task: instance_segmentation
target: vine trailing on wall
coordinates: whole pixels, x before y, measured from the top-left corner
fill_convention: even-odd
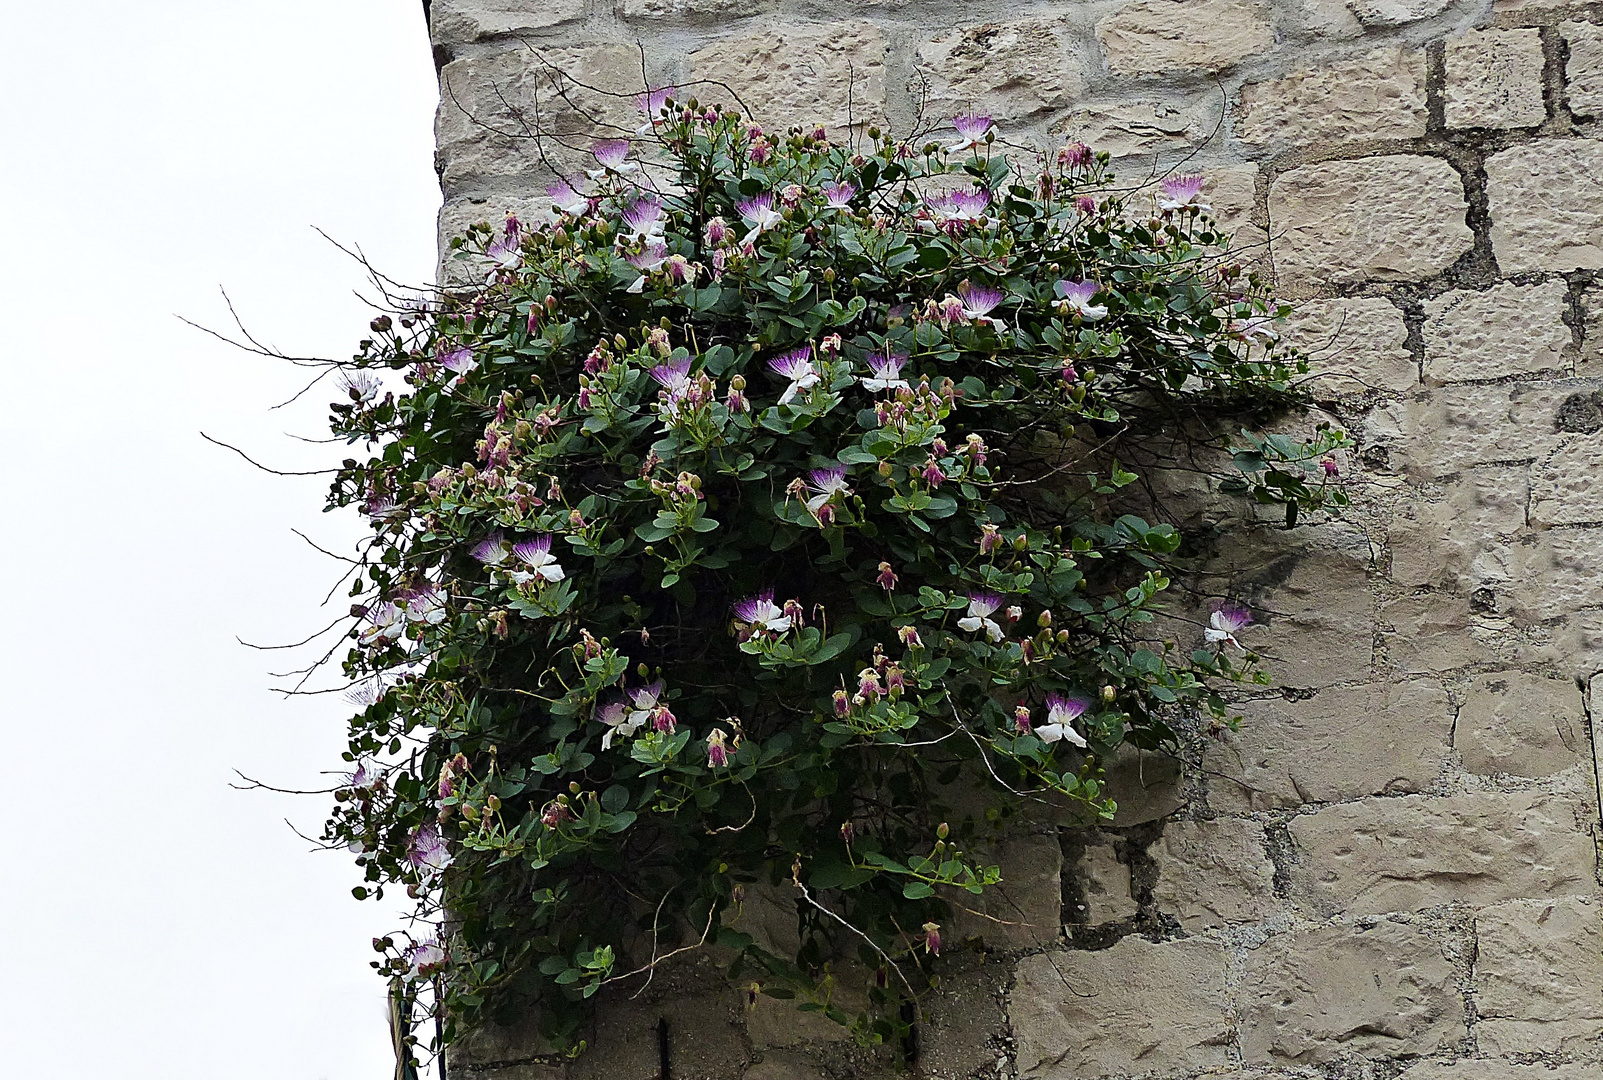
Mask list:
[[[383,974],[434,990],[446,1042],[515,1009],[535,1008],[556,1044],[578,1050],[583,1002],[611,982],[636,986],[678,950],[716,945],[751,992],[798,998],[876,1043],[905,1033],[904,1006],[939,980],[943,927],[1000,875],[971,851],[1029,801],[1110,816],[1102,765],[1122,746],[1169,748],[1186,714],[1230,723],[1225,687],[1265,678],[1234,636],[1251,616],[1226,601],[1191,642],[1161,641],[1152,624],[1182,535],[1132,512],[1141,447],[1179,434],[1225,463],[1215,481],[1295,516],[1345,501],[1333,478],[1340,431],[1229,441],[1219,420],[1293,405],[1297,355],[1278,348],[1267,287],[1231,263],[1193,177],[1171,179],[1158,196],[1114,192],[1104,158],[1077,144],[1025,167],[1008,161],[986,116],[957,117],[957,143],[910,145],[871,128],[862,147],[837,146],[821,131],[770,135],[737,114],[659,91],[645,100],[648,140],[599,142],[589,174],[554,185],[547,219],[476,227],[451,250],[475,283],[374,324],[333,408],[334,432],[371,453],[339,471],[329,507],[360,506],[371,522],[345,669],[362,699],[326,838],[359,851],[359,899],[402,887],[438,935],[398,934],[377,942]],[[752,888],[781,888],[796,899],[800,951],[784,954],[727,924]],[[861,964],[869,1005],[852,1016],[830,994],[839,964]],[[404,393],[383,390],[383,372],[405,379]]]

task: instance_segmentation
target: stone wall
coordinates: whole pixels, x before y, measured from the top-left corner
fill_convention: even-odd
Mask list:
[[[1273,656],[1283,690],[1251,705],[1241,734],[1197,748],[1186,773],[1154,760],[1121,762],[1122,814],[1106,829],[1043,825],[1004,846],[1011,927],[975,921],[986,947],[953,951],[954,973],[919,1030],[918,1076],[1076,1079],[1109,1076],[1446,1080],[1595,1080],[1603,1075],[1603,910],[1597,874],[1598,792],[1590,710],[1603,645],[1603,125],[1603,7],[1552,0],[1057,0],[433,0],[432,26],[442,81],[438,163],[446,198],[441,230],[540,207],[544,180],[569,152],[529,137],[536,125],[581,136],[596,116],[635,124],[633,110],[585,91],[715,79],[767,124],[882,120],[897,130],[970,104],[994,113],[1012,142],[1053,146],[1075,137],[1111,153],[1132,182],[1177,168],[1206,172],[1214,207],[1299,306],[1286,332],[1318,357],[1317,395],[1361,440],[1348,466],[1358,505],[1334,528],[1263,532],[1214,567],[1268,619],[1255,643]],[[695,964],[668,973],[641,999],[608,1004],[597,1051],[561,1067],[526,1032],[496,1032],[457,1054],[454,1075],[499,1080],[658,1077],[664,1029],[673,1079],[811,1080],[887,1075],[885,1062],[839,1041],[837,1031],[770,1001],[752,1011]],[[779,908],[742,913],[748,925],[784,925]],[[565,98],[550,91],[554,70],[576,79]]]

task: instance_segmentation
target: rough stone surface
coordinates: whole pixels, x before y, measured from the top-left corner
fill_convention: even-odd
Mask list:
[[[1517,1065],[1500,1060],[1462,1059],[1451,1063],[1428,1061],[1411,1066],[1400,1075],[1399,1080],[1594,1080],[1597,1070],[1593,1065]]]
[[[1165,754],[1141,751],[1125,744],[1105,767],[1107,793],[1118,805],[1111,823],[1119,827],[1127,827],[1166,817],[1184,805],[1183,774],[1179,761]]]
[[[1522,466],[1492,466],[1471,470],[1441,485],[1431,485],[1428,493],[1415,489],[1397,502],[1388,535],[1392,555],[1390,579],[1399,586],[1455,589],[1466,594],[1483,585],[1497,583],[1499,597],[1508,574],[1492,553],[1507,550],[1504,538],[1525,526],[1529,487],[1527,469]]]
[[[917,47],[917,72],[929,84],[927,110],[935,115],[951,115],[967,107],[984,111],[1005,122],[1027,118],[1064,107],[1083,93],[1083,79],[1060,40],[1053,23],[1035,20],[969,26],[939,35]]]
[[[1104,52],[1109,71],[1116,75],[1152,75],[1189,70],[1220,71],[1267,49],[1274,43],[1268,8],[1248,0],[1133,0],[1097,23],[1096,34]]]
[[[1542,86],[1544,61],[1539,32],[1534,29],[1490,29],[1473,31],[1463,37],[1448,39],[1445,52],[1446,75],[1445,114],[1448,126],[1458,128],[1482,127],[1514,128],[1538,125],[1546,118]]]
[[[1426,378],[1443,381],[1492,379],[1508,375],[1565,370],[1571,367],[1572,335],[1562,320],[1568,308],[1567,287],[1562,280],[1529,286],[1504,283],[1483,291],[1454,291],[1426,301],[1424,330]]]
[[[1521,538],[1509,547],[1508,573],[1498,588],[1499,611],[1506,610],[1519,623],[1540,622],[1603,604],[1597,580],[1597,568],[1603,564],[1603,529],[1584,528],[1543,530]]]
[[[1546,140],[1514,146],[1488,158],[1485,167],[1492,222],[1491,238],[1500,268],[1506,274],[1540,271],[1562,272],[1603,267],[1603,141],[1579,138]]]
[[[1354,799],[1365,795],[1416,792],[1431,784],[1448,756],[1454,716],[1450,701],[1440,686],[1424,678],[1394,684],[1376,683],[1323,689],[1307,700],[1269,698],[1244,709],[1245,719],[1240,731],[1227,733],[1206,753],[1211,808],[1225,812],[1247,811]]]
[[[1559,26],[1568,51],[1565,69],[1568,104],[1573,114],[1596,118],[1603,110],[1603,26],[1590,22],[1566,22]]]
[[[1365,27],[1392,27],[1430,18],[1440,14],[1451,6],[1452,0],[1348,0],[1348,5]]]
[[[523,0],[434,0],[430,9],[431,35],[435,42],[448,44],[474,42],[493,37],[554,28],[581,21],[585,14],[585,0],[551,0],[534,6]]]
[[[1263,825],[1242,819],[1223,818],[1210,820],[1170,822],[1152,852],[1160,872],[1153,896],[1161,912],[1174,915],[1188,932],[1226,925],[1261,921],[1279,906],[1273,892],[1274,868],[1266,853]]]
[[[692,18],[746,16],[771,12],[779,6],[779,0],[621,0],[621,14],[627,19]]]
[[[1147,95],[1136,93],[1109,99],[1095,99],[1075,103],[1064,117],[1052,125],[1049,131],[1066,139],[1077,139],[1118,160],[1147,155],[1169,154],[1202,146],[1215,134],[1223,117],[1217,94],[1167,94]]]
[[[1519,776],[1547,776],[1580,763],[1586,740],[1582,694],[1572,681],[1545,678],[1515,671],[1479,675],[1472,683],[1459,713],[1453,741],[1469,770],[1482,774],[1507,773]]]
[[[1270,82],[1245,84],[1233,134],[1243,143],[1256,148],[1338,143],[1372,139],[1412,138],[1426,134],[1425,58],[1422,51],[1393,47],[1310,71],[1301,71]]]
[[[885,65],[888,43],[885,33],[870,23],[854,22],[768,30],[719,42],[690,54],[689,67],[694,79],[727,84],[739,90],[759,121],[772,130],[782,131],[792,125],[842,127],[850,121],[862,125],[883,120],[886,96]],[[721,100],[714,87],[704,94],[713,101]]]
[[[1414,796],[1370,799],[1328,807],[1293,819],[1289,830],[1301,860],[1299,892],[1314,910],[1365,913],[1412,911],[1454,902],[1486,904],[1515,898],[1588,892],[1595,888],[1593,843],[1586,832],[1589,807],[1572,797],[1536,792],[1487,792],[1446,797]]]
[[[1299,282],[1350,284],[1362,281],[1415,280],[1432,276],[1449,267],[1472,246],[1473,235],[1465,222],[1466,203],[1461,179],[1451,165],[1440,159],[1408,155],[1386,155],[1362,159],[1303,166],[1280,174],[1269,189],[1269,212],[1272,229],[1279,235],[1275,245],[1275,266],[1283,278]]]
[[[1428,1054],[1454,1045],[1467,1034],[1461,999],[1453,985],[1454,970],[1439,946],[1417,926],[1385,921],[1370,925],[1340,924],[1273,938],[1248,954],[1241,1022],[1242,1056],[1247,1063],[1306,1065],[1329,1061],[1346,1054],[1373,1056]]]
[[[1224,983],[1225,953],[1220,946],[1196,938],[1156,944],[1132,935],[1105,950],[1044,953],[1022,960],[1009,1003],[1020,1080],[1075,1080],[1112,1073],[1179,1072],[1227,1064],[1232,1038]]]
[[[1533,522],[1546,525],[1603,523],[1603,485],[1596,482],[1599,467],[1603,465],[1603,431],[1574,436],[1550,457],[1539,463],[1533,471],[1531,515]]]
[[[948,935],[956,942],[978,937],[988,946],[1007,949],[1034,949],[1055,944],[1059,936],[1062,908],[1062,851],[1055,834],[1028,834],[1009,838],[994,848],[970,852],[980,862],[993,862],[1001,868],[1002,882],[978,896],[963,894],[956,902],[972,910],[956,912]]]
[[[1531,460],[1549,453],[1559,445],[1560,436],[1556,428],[1556,417],[1573,390],[1541,384],[1508,384],[1487,386],[1450,386],[1428,394],[1417,394],[1377,408],[1365,422],[1366,445],[1386,447],[1390,467],[1418,480],[1452,476],[1475,466]]]
[[[1478,949],[1475,961],[1474,986],[1479,1022],[1475,1028],[1482,1051],[1496,1054],[1571,1052],[1603,1038],[1603,915],[1596,897],[1555,899],[1535,899],[1497,905],[1481,911],[1476,918]]]
[[[1132,896],[1131,870],[1128,864],[1119,861],[1114,846],[1106,843],[1086,846],[1075,871],[1083,899],[1085,921],[1093,925],[1125,919],[1137,914],[1138,907]]]
[[[1577,362],[1577,374],[1595,377],[1603,368],[1603,283],[1593,283],[1582,290],[1580,296],[1583,339]]]
[[[1307,301],[1298,305],[1283,325],[1283,340],[1309,356],[1311,369],[1320,377],[1320,386],[1342,394],[1370,390],[1402,391],[1414,388],[1419,382],[1418,362],[1406,346],[1408,331],[1400,310],[1382,297],[1356,297],[1349,299]]]

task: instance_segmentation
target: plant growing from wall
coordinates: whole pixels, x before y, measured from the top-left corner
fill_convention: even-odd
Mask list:
[[[1141,447],[1179,436],[1231,467],[1221,417],[1284,408],[1299,361],[1277,349],[1267,289],[1231,263],[1192,177],[1171,180],[1159,195],[1115,193],[1104,161],[1079,144],[1026,168],[1002,155],[988,117],[958,117],[956,145],[908,145],[872,129],[858,149],[799,131],[771,136],[734,113],[656,94],[648,140],[598,142],[589,174],[555,185],[548,219],[479,227],[452,245],[452,261],[474,281],[414,310],[377,318],[333,408],[334,432],[369,452],[340,470],[328,505],[360,506],[371,522],[345,670],[363,697],[326,838],[359,851],[363,897],[403,888],[439,936],[397,935],[378,943],[384,973],[437,987],[447,1040],[513,1008],[534,1007],[557,1042],[576,1047],[583,1001],[613,981],[636,985],[678,949],[718,946],[740,984],[821,1010],[875,1043],[905,1031],[904,1007],[939,978],[943,925],[1000,878],[973,850],[999,822],[1032,801],[1109,816],[1102,766],[1121,746],[1171,747],[1181,715],[1230,720],[1223,688],[1261,676],[1234,636],[1248,614],[1226,602],[1189,641],[1162,641],[1151,627],[1181,535],[1132,511]],[[1234,454],[1233,488],[1294,516],[1343,500],[1330,478],[1341,433],[1320,428],[1309,441],[1256,435]],[[778,888],[796,899],[801,950],[784,955],[727,923],[752,888]],[[869,1007],[850,1014],[828,992],[840,964],[860,965]]]

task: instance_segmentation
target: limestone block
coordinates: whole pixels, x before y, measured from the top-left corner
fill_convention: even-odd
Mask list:
[[[1529,623],[1558,618],[1585,608],[1603,606],[1603,585],[1598,576],[1598,567],[1603,565],[1603,529],[1553,529],[1523,537],[1511,547],[1509,579],[1499,590],[1499,610],[1506,610],[1518,622]]]
[[[1021,960],[1008,1008],[1021,1080],[1076,1080],[1113,1073],[1182,1073],[1227,1065],[1232,1033],[1224,984],[1225,954],[1220,946],[1196,938],[1155,944],[1137,936],[1127,936],[1109,948],[1096,951],[1065,951],[1035,955]]]
[[[1337,62],[1325,67],[1300,71],[1275,81],[1245,84],[1242,89],[1234,133],[1239,142],[1257,148],[1339,143],[1370,139],[1423,137],[1428,116],[1425,94],[1425,59],[1423,51],[1394,47],[1381,49],[1357,59]]]
[[[1054,945],[1059,938],[1062,913],[1062,849],[1055,834],[1034,834],[1008,837],[992,849],[978,849],[969,853],[975,860],[1000,866],[1003,881],[977,896],[954,891],[949,897],[954,904],[972,909],[971,913],[956,909],[945,933],[955,943],[977,937],[992,947],[1006,949],[1038,948]]]
[[[560,1061],[560,1054],[540,1032],[533,1016],[520,1018],[520,1022],[507,1026],[491,1024],[473,1031],[450,1048],[448,1055],[448,1065],[451,1070],[480,1070],[511,1062],[525,1063],[537,1058],[549,1058],[551,1063]],[[554,1078],[561,1076],[560,1065],[551,1064],[549,1074],[539,1071],[548,1065],[529,1065],[529,1080],[548,1075]]]
[[[1361,23],[1367,28],[1396,26],[1433,17],[1442,13],[1452,4],[1452,0],[1348,0],[1348,4]]]
[[[1596,375],[1603,370],[1603,283],[1593,283],[1582,290],[1580,297],[1583,337],[1577,364],[1577,373],[1581,375]],[[1603,412],[1599,412],[1600,425],[1603,425]]]
[[[1467,1035],[1461,998],[1455,988],[1453,967],[1420,927],[1385,921],[1370,925],[1331,925],[1300,933],[1276,936],[1248,954],[1241,1014],[1242,1058],[1246,1063],[1310,1065],[1353,1053],[1370,1057],[1426,1054],[1455,1045]]]
[[[1580,763],[1586,746],[1585,719],[1581,692],[1571,680],[1556,680],[1515,671],[1482,674],[1473,681],[1458,716],[1453,742],[1463,756],[1465,767],[1478,774],[1506,773],[1531,777],[1550,775]]]
[[[963,958],[969,966],[943,975],[940,992],[927,999],[927,1019],[919,1025],[919,1071],[930,1080],[964,1080],[984,1073],[997,1059],[996,1045],[1008,1035],[1008,1020],[1003,1008],[1004,989],[1012,977],[1012,964],[983,952]]]
[[[1565,67],[1568,101],[1572,113],[1593,118],[1603,112],[1603,26],[1594,23],[1570,21],[1561,24],[1560,31],[1568,47],[1568,55]]]
[[[795,999],[779,999],[760,994],[745,1010],[745,1031],[752,1048],[758,1052],[807,1045],[823,1045],[850,1039],[850,1032],[818,1011],[801,1011]]]
[[[548,0],[535,6],[524,0],[434,0],[430,8],[431,38],[437,44],[471,43],[494,37],[544,30],[582,21],[585,14],[585,0]]]
[[[1298,37],[1332,40],[1345,40],[1362,36],[1364,28],[1347,3],[1342,0],[1296,0],[1282,9],[1289,17],[1287,28]]]
[[[771,12],[779,7],[778,0],[622,0],[621,13],[627,19],[658,19],[668,17],[737,17]]]
[[[888,43],[884,33],[874,24],[860,21],[826,24],[777,26],[739,37],[722,39],[689,55],[689,67],[695,79],[728,85],[756,112],[755,119],[771,130],[782,131],[791,126],[843,128],[849,121],[861,125],[883,121],[886,98],[885,67]],[[699,96],[710,103],[725,97],[718,87],[697,88]]]
[[[1203,821],[1177,821],[1166,824],[1162,837],[1151,851],[1160,872],[1153,896],[1160,911],[1176,916],[1188,932],[1231,924],[1260,921],[1275,911],[1278,903],[1273,893],[1274,868],[1266,853],[1263,827],[1255,822],[1230,817]]]
[[[666,1021],[674,1075],[689,1080],[723,1080],[739,1076],[750,1055],[744,1035],[744,1009],[742,995],[725,983],[722,966],[703,953],[686,962],[659,969],[646,993],[636,999],[637,986],[597,995],[595,1024],[605,1026],[604,1037],[595,1029],[585,1034],[589,1049],[571,1064],[567,1080],[657,1080],[660,1076],[659,1021]]]
[[[632,46],[619,44],[566,49],[544,49],[534,53],[520,47],[485,56],[471,56],[449,62],[441,71],[441,101],[436,120],[437,153],[443,167],[441,181],[449,198],[473,181],[507,177],[522,178],[570,170],[588,161],[587,156],[557,144],[549,135],[557,132],[569,146],[616,132],[609,125],[634,129],[641,119],[634,99],[644,87],[639,52]]]
[[[1065,106],[1082,95],[1084,86],[1078,66],[1057,35],[1058,24],[1036,19],[965,27],[948,31],[920,44],[916,52],[917,73],[928,82],[927,115],[948,117],[970,107],[988,113],[1001,122],[1030,118]]]
[[[1153,821],[1171,814],[1186,804],[1183,789],[1183,773],[1180,762],[1166,754],[1141,750],[1124,743],[1105,766],[1106,793],[1116,801],[1117,807],[1111,825],[1122,828]]]
[[[1227,812],[1246,812],[1318,802],[1337,802],[1369,795],[1416,792],[1431,784],[1448,758],[1453,722],[1453,707],[1442,688],[1429,679],[1325,688],[1306,701],[1273,697],[1246,705],[1241,731],[1225,733],[1205,754],[1211,808]]]
[[[1115,848],[1110,844],[1096,844],[1085,847],[1075,871],[1084,901],[1084,912],[1087,922],[1093,925],[1116,921],[1134,916],[1139,909],[1132,896],[1131,868],[1117,859]]]
[[[1265,232],[1251,221],[1256,209],[1256,183],[1259,169],[1252,165],[1234,165],[1208,169],[1204,174],[1204,196],[1213,209],[1213,219],[1219,230],[1230,235],[1229,249],[1246,263],[1252,263],[1264,254]]]
[[[1533,471],[1531,516],[1534,523],[1547,525],[1589,524],[1603,522],[1603,484],[1597,483],[1598,471],[1603,464],[1603,432],[1575,436],[1550,457],[1537,465]]]
[[[1445,49],[1446,86],[1445,91],[1445,119],[1449,127],[1519,128],[1540,125],[1546,117],[1542,86],[1544,60],[1539,31],[1533,28],[1475,30],[1447,41]]]
[[[1468,597],[1450,592],[1421,590],[1386,602],[1381,607],[1382,640],[1390,666],[1399,673],[1427,675],[1461,668],[1489,660],[1491,656],[1484,641],[1472,633],[1477,624]]]
[[[1589,1065],[1513,1065],[1502,1060],[1462,1059],[1451,1063],[1428,1061],[1413,1065],[1401,1074],[1397,1080],[1595,1080],[1596,1067]]]
[[[1592,892],[1595,852],[1586,830],[1591,808],[1576,798],[1541,792],[1482,792],[1445,797],[1415,795],[1372,799],[1327,807],[1292,819],[1289,829],[1302,863],[1294,883],[1304,902],[1317,911],[1348,911],[1355,914],[1412,911],[1453,902],[1488,904],[1515,898]]]
[[[1491,237],[1498,263],[1504,275],[1540,271],[1564,272],[1603,267],[1603,140],[1578,138],[1542,140],[1513,147],[1489,157],[1485,166],[1491,221]]]
[[[793,885],[783,882],[776,884],[760,881],[743,885],[740,902],[726,908],[722,918],[722,924],[751,937],[757,947],[781,956],[794,957],[800,948],[800,920],[796,904],[799,895]]]
[[[1321,387],[1348,393],[1369,389],[1402,391],[1414,388],[1419,382],[1417,361],[1406,346],[1407,330],[1401,311],[1383,297],[1358,297],[1341,299],[1307,301],[1298,305],[1282,326],[1283,343],[1301,349],[1310,359],[1310,370],[1318,376]]]
[[[1529,461],[1551,452],[1561,441],[1555,426],[1555,416],[1573,391],[1552,385],[1527,383],[1486,386],[1450,386],[1379,406],[1365,422],[1363,444],[1387,446],[1391,467],[1415,478],[1445,477],[1481,465]]]
[[[1076,102],[1062,119],[1050,126],[1052,134],[1084,142],[1095,150],[1107,152],[1114,160],[1187,151],[1203,145],[1218,131],[1223,109],[1217,94],[1120,94],[1117,98]]]
[[[1474,968],[1474,988],[1478,1014],[1476,1033],[1482,1051],[1493,1054],[1568,1053],[1603,1037],[1603,917],[1596,897],[1522,900],[1489,907],[1476,915],[1477,951]]]
[[[1426,321],[1423,328],[1426,377],[1443,382],[1499,378],[1503,376],[1570,369],[1572,333],[1562,320],[1568,307],[1567,286],[1561,279],[1538,285],[1525,286],[1503,283],[1482,291],[1456,290],[1425,302]]]
[[[1269,191],[1269,219],[1276,241],[1276,268],[1289,281],[1340,285],[1372,280],[1419,280],[1444,271],[1472,246],[1473,234],[1465,222],[1466,203],[1461,178],[1445,160],[1411,155],[1386,155],[1350,161],[1329,162],[1290,169],[1276,178]]]
[[[765,1053],[762,1061],[748,1067],[741,1075],[741,1080],[829,1080],[828,1074],[815,1064],[799,1054],[787,1054]]]
[[[1411,492],[1398,500],[1388,535],[1392,558],[1389,578],[1399,586],[1455,589],[1467,594],[1487,580],[1490,571],[1483,557],[1489,549],[1501,549],[1501,538],[1524,527],[1529,487],[1525,466],[1490,466],[1471,470],[1437,488],[1437,497],[1431,500]]]
[[[1198,70],[1221,71],[1249,57],[1269,51],[1275,40],[1268,6],[1249,0],[1133,0],[1097,23],[1096,34],[1102,46],[1110,73],[1117,75],[1151,75]]]

